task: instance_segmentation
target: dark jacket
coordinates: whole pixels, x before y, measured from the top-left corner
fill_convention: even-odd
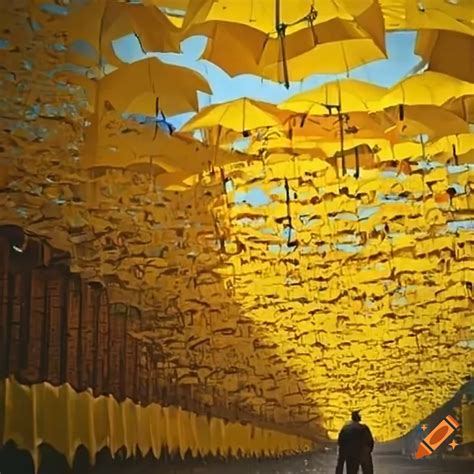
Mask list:
[[[345,458],[349,457],[362,460],[370,456],[374,446],[374,439],[368,426],[358,422],[350,422],[343,427],[338,437],[339,453]]]

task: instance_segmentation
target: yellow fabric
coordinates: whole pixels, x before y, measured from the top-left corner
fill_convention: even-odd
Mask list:
[[[209,106],[203,109],[186,123],[182,126],[181,131],[186,132],[198,129],[214,128],[218,126],[227,129],[242,133],[243,132],[267,127],[276,126],[281,123],[278,116],[283,114],[275,106],[262,102],[246,98],[236,99],[237,100]]]
[[[472,338],[473,234],[471,230],[473,170],[466,166],[438,166],[453,161],[452,136],[438,149],[436,143],[426,144],[424,163],[419,162],[424,148],[410,143],[411,135],[427,130],[437,136],[458,132],[440,108],[408,110],[402,121],[396,109],[362,118],[363,130],[345,131],[344,143],[350,150],[351,167],[344,176],[335,160],[314,159],[339,151],[337,117],[323,117],[331,139],[302,154],[289,150],[252,156],[205,147],[188,137],[155,131],[153,126],[130,124],[107,104],[94,127],[86,126],[91,117],[83,110],[81,90],[52,85],[49,74],[64,62],[64,54],[53,54],[49,45],[57,40],[46,27],[34,36],[25,13],[12,15],[9,1],[1,0],[1,20],[10,23],[4,33],[14,48],[0,50],[5,71],[3,109],[8,117],[29,117],[21,128],[8,125],[0,129],[0,155],[9,164],[0,206],[1,222],[18,226],[70,255],[70,271],[87,281],[100,282],[106,288],[108,302],[141,308],[127,337],[152,348],[159,361],[140,350],[140,367],[150,379],[167,389],[193,389],[189,406],[207,407],[215,418],[231,413],[251,421],[251,431],[241,436],[244,453],[268,451],[269,436],[263,437],[257,426],[301,427],[306,436],[335,436],[352,408],[365,407],[364,416],[379,441],[399,438],[453,395],[471,371],[472,351],[464,343]],[[156,456],[168,444],[177,454],[193,443],[181,427],[190,420],[175,407],[142,408],[149,416],[138,416],[127,402],[119,405],[110,397],[94,405],[93,425],[87,403],[68,399],[66,388],[45,396],[65,420],[60,437],[48,427],[43,431],[66,452],[94,428],[96,448],[107,443],[115,451],[126,442],[130,454],[136,445],[151,446]],[[198,418],[199,452],[225,452],[231,444],[225,423]],[[17,411],[5,410],[4,423],[11,434],[33,449],[37,445],[32,433],[46,424],[39,414],[35,427],[26,426]],[[277,130],[292,146],[319,127],[307,117],[308,129]],[[23,389],[8,398],[22,405],[21,414],[32,413],[31,395],[36,389]],[[44,117],[52,104],[74,104],[78,112]],[[118,108],[123,101],[120,89],[127,86],[133,93],[133,75],[125,75],[126,84],[109,88]],[[355,147],[365,147],[364,166],[354,175]],[[297,440],[285,438],[279,449],[299,446]],[[468,155],[470,134],[458,139]],[[161,189],[159,183],[182,188],[182,193]],[[372,157],[363,141],[379,145]],[[33,72],[25,69],[24,59],[36,64]],[[77,427],[75,412],[79,412],[85,426]],[[138,93],[143,92],[143,77],[137,77]],[[29,116],[38,102],[41,115]],[[18,95],[22,85],[27,85],[27,94]],[[159,425],[146,425],[151,418]]]
[[[408,77],[389,89],[387,93],[379,100],[377,105],[381,108],[386,108],[400,104],[413,105],[417,105],[421,104],[441,106],[453,99],[457,99],[468,96],[474,96],[474,84],[469,83],[444,74],[428,71],[423,73]]]
[[[124,445],[129,458],[135,454],[138,447],[144,456],[151,450],[155,458],[160,456],[162,447],[166,447],[170,453],[179,453],[183,458],[188,450],[193,456],[213,454],[250,456],[265,457],[271,454],[277,456],[306,451],[312,447],[312,442],[303,438],[256,427],[253,442],[249,444],[247,434],[250,426],[214,418],[209,419],[174,407],[163,407],[154,403],[143,408],[129,400],[119,403],[111,397],[94,397],[88,392],[77,393],[67,384],[57,387],[46,383],[29,386],[21,385],[12,378],[0,380],[0,404],[2,443],[13,439],[20,449],[25,449],[32,455],[36,470],[39,466],[39,445],[46,443],[65,455],[71,466],[78,446],[83,445],[88,450],[91,463],[95,463],[95,454],[104,447],[108,447],[113,455]]]
[[[384,31],[382,15],[379,5],[371,0],[357,3],[325,0],[316,6],[318,13],[315,24],[311,28],[306,21],[288,27],[283,41],[272,33],[275,29],[273,17],[268,14],[270,9],[274,9],[274,1],[271,6],[265,4],[265,0],[261,0],[252,3],[252,13],[247,11],[248,7],[240,2],[231,1],[228,5],[220,3],[196,1],[196,9],[200,3],[202,10],[193,21],[189,19],[192,14],[192,3],[188,15],[188,24],[184,35],[205,35],[209,38],[202,58],[215,63],[232,76],[243,74],[253,74],[281,82],[285,80],[284,64],[285,64],[289,81],[298,81],[310,74],[319,73],[338,73],[386,57]],[[292,8],[288,14],[297,14],[298,8]],[[219,10],[219,14],[214,15],[213,10]],[[251,15],[246,22],[245,17]]]
[[[425,61],[429,63],[429,70],[438,72],[452,76],[464,81],[474,83],[474,65],[472,59],[474,55],[474,27],[472,27],[470,34],[461,33],[456,31],[436,30],[424,30],[419,32],[415,49],[415,53],[422,57]]]
[[[193,24],[216,20],[248,24],[266,33],[275,32],[276,1],[272,0],[256,0],[252,2],[242,2],[238,0],[226,0],[222,1],[210,0],[190,0],[185,19],[184,26],[188,27]],[[363,0],[355,3],[348,0],[324,0],[315,5],[313,0],[294,0],[290,6],[282,2],[280,11],[281,21],[287,24],[298,22],[310,13],[312,5],[319,11],[315,23],[322,23],[335,18],[340,18],[346,20],[351,20],[362,13],[373,5],[374,0]],[[303,21],[294,26],[294,30],[304,28],[307,23]]]
[[[99,81],[98,90],[100,105],[98,112],[100,118],[103,113],[104,102],[108,101],[119,112],[135,113],[150,116],[157,116],[157,99],[159,108],[169,115],[198,110],[197,91],[211,93],[208,83],[201,75],[189,69],[174,65],[164,63],[155,57],[152,57],[122,66],[115,71],[107,75]],[[129,86],[133,83],[133,87]]]
[[[78,40],[87,41],[95,50],[97,58],[89,58],[83,55],[80,59],[84,66],[99,65],[99,54],[105,58],[112,65],[119,66],[123,64],[116,54],[111,41],[136,33],[142,46],[146,52],[179,52],[180,35],[178,30],[159,9],[151,5],[136,5],[121,3],[115,0],[94,0],[85,5],[73,6],[69,14],[62,19],[54,21],[53,26],[56,31],[66,31],[69,45]],[[76,54],[75,59],[82,55]],[[83,26],[87,24],[87,29]]]
[[[380,2],[384,15],[387,30],[404,30],[408,29],[413,30],[436,29],[442,30],[455,31],[466,34],[473,34],[474,28],[472,24],[473,13],[471,0],[458,0],[454,2],[442,0],[422,0],[418,1],[406,0],[380,0]]]
[[[279,105],[280,108],[302,113],[306,113],[312,115],[324,115],[328,113],[328,108],[324,105],[340,106],[342,113],[355,112],[366,112],[370,110],[369,104],[380,100],[385,93],[386,89],[369,83],[353,79],[345,79],[326,83],[314,89],[303,92],[291,97],[286,101]]]
[[[98,168],[102,167],[125,168],[143,172],[151,177],[151,183],[156,179],[156,185],[167,187],[173,184],[178,184],[190,177],[208,169],[210,165],[219,166],[242,160],[242,156],[237,153],[231,153],[213,146],[207,146],[178,133],[170,135],[160,130],[155,131],[152,127],[145,128],[131,120],[120,120],[117,114],[110,113],[99,124],[94,120],[89,128],[85,130],[85,142],[82,150],[81,163],[82,168]]]
[[[393,107],[386,110],[387,116],[396,124],[386,130],[386,137],[393,142],[401,142],[424,135],[428,136],[430,140],[436,140],[448,135],[463,134],[469,133],[469,124],[456,115],[442,108],[429,105],[420,105],[416,106],[404,106],[404,120],[400,119],[398,107]]]

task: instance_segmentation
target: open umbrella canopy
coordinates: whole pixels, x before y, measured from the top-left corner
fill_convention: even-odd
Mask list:
[[[152,125],[144,126],[132,120],[123,119],[115,111],[109,111],[96,126],[86,129],[85,142],[81,163],[84,168],[96,168],[104,167],[115,168],[144,167],[158,168],[164,173],[188,173],[188,175],[199,173],[208,168],[210,162],[217,166],[221,166],[234,162],[242,160],[242,155],[237,153],[230,153],[213,146],[207,146],[178,133],[171,135],[160,130],[155,131]]]
[[[121,112],[140,114],[148,116],[156,116],[161,111],[168,115],[174,115],[198,110],[198,103],[197,92],[199,91],[210,94],[211,90],[206,80],[198,73],[190,69],[165,63],[153,57],[125,65],[98,81],[99,104],[103,104],[106,100],[117,110]]]
[[[183,27],[188,27],[193,24],[216,20],[246,24],[266,33],[276,32],[276,25],[280,22],[284,23],[289,29],[289,33],[308,26],[308,22],[321,23],[337,18],[350,21],[360,15],[374,4],[374,0],[360,0],[355,2],[351,0],[294,0],[290,3],[278,0],[254,0],[250,2],[243,2],[239,0],[190,0]]]
[[[470,28],[470,35],[456,31],[438,30],[422,30],[418,34],[415,53],[421,56],[428,64],[428,70],[434,71],[453,76],[463,81],[474,82],[474,27]]]
[[[180,32],[160,10],[152,5],[122,3],[115,0],[98,0],[84,5],[75,3],[67,16],[55,20],[53,26],[56,31],[67,31],[67,41],[69,45],[77,41],[85,41],[95,49],[96,54],[95,58],[77,52],[73,55],[76,64],[81,63],[86,66],[97,65],[103,60],[112,65],[119,66],[123,62],[117,57],[111,42],[129,34],[135,34],[144,52],[179,52]],[[87,29],[83,26],[87,24]]]
[[[194,24],[217,20],[222,21],[239,23],[251,26],[266,33],[276,32],[276,25],[280,21],[290,25],[295,24],[293,28],[295,30],[308,26],[308,21],[313,15],[315,8],[315,4],[314,0],[296,0],[292,2],[291,7],[283,2],[281,6],[279,1],[271,0],[257,0],[250,2],[244,2],[237,0],[190,0],[183,25],[184,29]],[[369,3],[372,0],[363,0]],[[350,18],[350,14],[346,13],[347,17]]]
[[[201,58],[213,62],[233,77],[242,74],[252,74],[283,83],[286,75],[289,81],[299,81],[312,74],[319,73],[339,73],[386,57],[384,41],[379,42],[365,30],[346,20],[335,19],[311,28],[305,28],[284,38],[284,46],[280,38],[272,38],[253,28],[241,24],[216,22],[199,25],[192,30],[194,34],[207,31],[208,42]]]
[[[429,30],[436,29],[448,31],[456,31],[469,34],[469,30],[472,29],[472,0],[458,0],[454,1],[438,0],[379,0],[381,5],[385,20],[387,30]]]
[[[336,73],[348,71],[352,68],[386,57],[383,18],[378,2],[366,1],[348,11],[342,7],[335,9],[332,1],[331,8],[324,14],[327,3],[318,3],[318,14],[313,20],[304,22],[303,27],[294,31],[286,26],[275,33],[275,26],[267,24],[268,30],[258,28],[254,22],[240,22],[206,17],[202,23],[192,23],[185,28],[185,36],[206,35],[209,39],[202,57],[216,64],[232,76],[243,74],[255,74],[278,82],[298,81],[311,74],[320,73]]]
[[[310,115],[320,115],[333,114],[339,112],[343,113],[358,112],[367,112],[371,110],[370,104],[379,100],[383,97],[387,90],[385,88],[369,83],[353,79],[346,79],[329,82],[308,91],[303,92],[291,97],[279,106],[280,108]]]
[[[470,96],[474,96],[474,84],[469,83],[447,75],[434,72],[428,71],[423,73],[408,77],[395,85],[380,99],[377,105],[381,108],[385,108],[401,104],[410,105],[420,105],[420,104],[441,106],[452,100]]]
[[[182,132],[187,132],[199,129],[209,129],[219,127],[241,133],[245,133],[253,130],[275,126],[279,125],[285,117],[285,113],[281,111],[274,105],[259,101],[247,98],[241,98],[236,100],[219,104],[209,106],[203,109],[184,125],[181,129]]]
[[[386,110],[386,114],[397,123],[393,126],[385,131],[392,141],[404,141],[419,135],[427,135],[431,141],[450,135],[462,134],[469,133],[469,124],[456,115],[442,108],[431,105],[419,105],[417,106],[408,106],[404,107],[403,117],[400,117],[400,112],[397,106]]]
[[[406,0],[380,0],[387,30],[418,30],[416,49],[415,53],[422,57],[430,70],[453,76],[465,81],[474,82],[474,68],[472,59],[474,52],[474,40],[473,5],[471,0],[448,1],[442,0],[422,0],[418,1]]]

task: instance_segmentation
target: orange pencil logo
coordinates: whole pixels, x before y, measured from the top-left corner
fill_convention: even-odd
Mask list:
[[[458,421],[450,415],[448,415],[421,441],[415,456],[416,459],[420,459],[427,456],[431,455],[449,436],[455,432],[460,425]]]

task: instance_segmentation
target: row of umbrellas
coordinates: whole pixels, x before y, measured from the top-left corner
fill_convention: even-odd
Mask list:
[[[390,89],[351,79],[334,81],[294,96],[279,106],[245,98],[204,108],[182,127],[181,132],[191,132],[198,129],[210,131],[216,139],[228,138],[221,143],[225,144],[241,136],[247,136],[264,128],[284,128],[294,136],[316,137],[337,139],[345,136],[364,139],[384,137],[395,143],[422,134],[434,139],[449,135],[469,132],[468,122],[472,121],[473,115],[474,85],[439,73],[427,72],[407,78]]]
[[[408,78],[389,90],[375,85],[350,79],[335,81],[295,96],[279,106],[245,98],[203,108],[175,136],[185,139],[196,136],[194,132],[200,130],[207,143],[227,147],[240,137],[251,137],[251,146],[246,150],[255,152],[268,146],[269,137],[278,138],[274,143],[284,142],[289,149],[306,141],[326,139],[337,143],[337,151],[343,153],[349,143],[366,143],[376,138],[392,143],[402,143],[424,134],[432,141],[445,136],[468,133],[473,117],[474,96],[472,84],[458,77],[474,80],[470,75],[471,61],[462,59],[474,37],[474,31],[467,3],[461,0],[453,4],[440,0],[413,2],[401,0],[320,0],[296,0],[291,7],[277,0],[255,0],[249,3],[230,0],[147,0],[140,4],[124,3],[113,0],[94,0],[84,6],[73,3],[70,13],[54,27],[67,31],[69,59],[76,64],[88,67],[94,72],[87,77],[74,70],[58,70],[57,79],[81,86],[85,90],[94,126],[99,134],[100,124],[109,111],[155,117],[199,111],[198,92],[212,94],[208,82],[197,72],[149,57],[126,65],[116,56],[112,41],[131,33],[135,34],[144,52],[179,52],[181,39],[196,35],[209,37],[203,57],[215,63],[231,75],[250,73],[287,83],[317,72],[340,72],[385,57],[385,30],[418,29],[417,51],[429,64],[430,71]],[[442,67],[436,66],[438,52],[453,46],[448,37],[467,41],[466,48],[455,49],[459,54],[443,54]],[[85,40],[96,49],[96,57],[79,54],[72,46],[79,40]],[[179,19],[170,9],[183,9],[185,14]],[[105,75],[104,62],[117,68]],[[448,64],[455,57],[459,67]],[[444,68],[449,74],[435,72]]]
[[[181,40],[200,34],[209,38],[202,58],[213,62],[230,75],[253,74],[289,85],[289,81],[299,81],[312,74],[330,74],[347,72],[353,68],[387,57],[385,46],[385,32],[396,30],[418,30],[416,51],[429,65],[431,70],[446,73],[467,81],[474,82],[474,72],[470,55],[474,46],[474,28],[469,0],[450,2],[443,0],[357,0],[295,0],[289,4],[280,0],[254,0],[250,2],[231,0],[193,0],[178,2],[170,0],[146,0],[143,4],[123,3],[113,0],[96,0],[84,5],[74,5],[64,21],[57,23],[58,30],[67,31],[70,45],[79,40],[87,41],[98,54],[93,56],[69,53],[73,62],[86,66],[98,65],[98,57],[115,67],[123,66],[112,45],[113,41],[129,34],[136,34],[143,52],[179,52]],[[186,9],[182,17],[172,16],[166,8]]]

